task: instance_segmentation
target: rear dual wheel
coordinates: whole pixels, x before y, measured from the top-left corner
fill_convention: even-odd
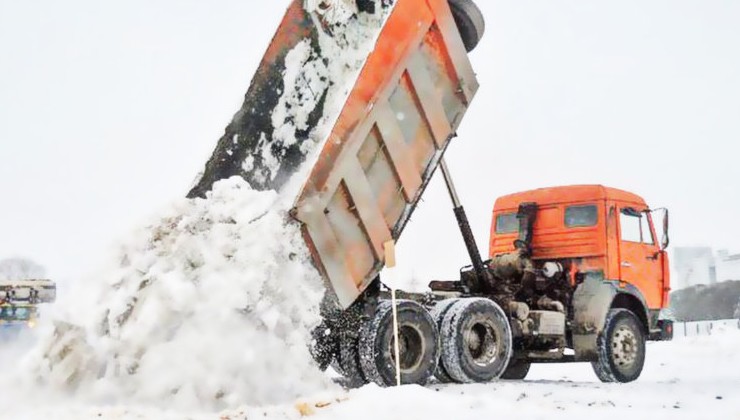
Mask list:
[[[479,298],[445,300],[437,304],[430,315],[419,303],[400,299],[397,306],[401,384],[425,384],[433,374],[442,383],[453,382],[466,383],[487,382],[501,377],[507,370],[513,347],[510,327],[504,311],[492,300]],[[385,387],[396,384],[395,341],[393,327],[393,308],[390,301],[382,301],[377,307],[372,319],[362,325],[356,347],[347,342],[340,344],[339,364],[344,375],[353,382],[371,381]]]
[[[344,377],[344,385],[349,388],[355,388],[360,387],[368,383],[368,381],[360,366],[360,358],[358,346],[358,338],[346,336],[340,339],[338,350],[333,364],[333,368]]]
[[[397,305],[397,315],[398,321],[400,378],[402,384],[425,384],[435,371],[438,362],[440,349],[438,329],[432,317],[426,309],[416,302],[407,300],[398,300]],[[378,306],[372,319],[363,325],[360,332],[359,349],[360,364],[365,378],[382,386],[396,385],[395,339],[393,325],[393,308],[390,301],[382,301]]]
[[[530,362],[522,360],[511,360],[505,372],[501,375],[501,379],[512,380],[523,380],[527,375],[529,371],[531,366]]]
[[[449,310],[460,299],[445,299],[437,303],[430,312],[439,331],[442,331],[442,325],[445,316]],[[444,365],[440,360],[434,374],[435,378],[441,383],[450,383],[454,382],[445,369]]]
[[[507,369],[513,349],[512,335],[507,316],[498,304],[488,299],[480,298],[457,299],[446,309],[441,322],[442,349],[441,356],[441,367],[438,371],[444,374],[440,379],[448,377],[455,382],[465,383],[486,382],[499,378]]]

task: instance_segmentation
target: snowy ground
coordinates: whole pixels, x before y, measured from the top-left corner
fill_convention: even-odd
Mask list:
[[[539,365],[534,367],[526,381],[510,381],[479,385],[431,385],[427,387],[410,386],[394,389],[381,389],[372,385],[348,392],[334,391],[278,406],[238,408],[219,413],[173,411],[161,407],[127,406],[90,406],[70,395],[44,395],[42,391],[35,397],[4,391],[0,401],[3,407],[0,418],[20,419],[296,419],[307,416],[320,420],[361,419],[466,419],[495,418],[504,414],[509,418],[555,419],[590,418],[597,416],[600,420],[615,418],[685,419],[706,418],[740,419],[740,330],[726,330],[710,336],[681,338],[672,342],[650,344],[643,376],[633,384],[604,384],[597,382],[588,364],[554,365]]]

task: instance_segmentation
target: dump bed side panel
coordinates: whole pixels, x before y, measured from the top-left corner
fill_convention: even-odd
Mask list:
[[[315,260],[343,307],[349,306],[378,274],[384,263],[383,245],[388,241],[398,239],[476,91],[478,86],[463,44],[446,0],[398,0],[341,113],[296,202],[294,216],[303,223],[304,236]]]

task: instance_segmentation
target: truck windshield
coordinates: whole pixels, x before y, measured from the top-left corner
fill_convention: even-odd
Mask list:
[[[496,223],[495,232],[498,234],[503,234],[514,233],[518,231],[519,225],[516,213],[504,213],[506,214],[501,214],[496,217]]]

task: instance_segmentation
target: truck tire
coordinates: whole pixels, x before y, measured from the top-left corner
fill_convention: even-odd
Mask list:
[[[480,10],[472,0],[448,0],[456,25],[460,33],[467,52],[472,51],[479,43],[485,31],[485,20]]]
[[[523,360],[511,360],[505,372],[501,375],[501,379],[512,380],[521,380],[525,379],[531,367],[531,363]]]
[[[348,388],[355,388],[363,386],[369,382],[362,371],[360,363],[360,358],[357,338],[353,338],[348,336],[344,336],[340,338],[338,351],[332,366],[344,379],[343,384]]]
[[[327,321],[322,321],[320,325],[314,328],[311,333],[312,339],[309,349],[310,353],[314,360],[319,366],[320,370],[325,371],[330,365],[333,366],[336,364],[334,360],[338,347],[338,343],[334,335],[330,333],[330,328],[326,322]]]
[[[619,382],[624,383],[636,380],[640,375],[643,368],[645,359],[646,343],[645,333],[637,316],[627,309],[611,309],[607,314],[603,331],[599,335],[597,339],[598,361],[592,362],[593,369],[599,379],[603,382]]]
[[[431,316],[432,316],[439,331],[441,331],[444,317],[448,311],[459,299],[446,299],[437,303],[430,312]],[[455,382],[449,375],[444,367],[443,363],[438,363],[437,369],[435,371],[434,376],[438,382],[445,384]]]
[[[479,298],[460,299],[447,311],[442,324],[442,352],[441,361],[450,377],[457,382],[464,383],[486,382],[499,378],[506,370],[513,350],[512,335],[508,319],[499,305],[489,299]]]
[[[434,373],[439,359],[439,333],[432,317],[426,309],[416,302],[407,300],[399,300],[397,309],[399,330],[399,347],[402,384],[425,384]],[[367,379],[381,386],[391,386],[396,384],[396,376],[394,350],[394,339],[392,305],[390,301],[382,301],[378,306],[372,319],[363,325],[360,332],[359,351],[362,370]]]

